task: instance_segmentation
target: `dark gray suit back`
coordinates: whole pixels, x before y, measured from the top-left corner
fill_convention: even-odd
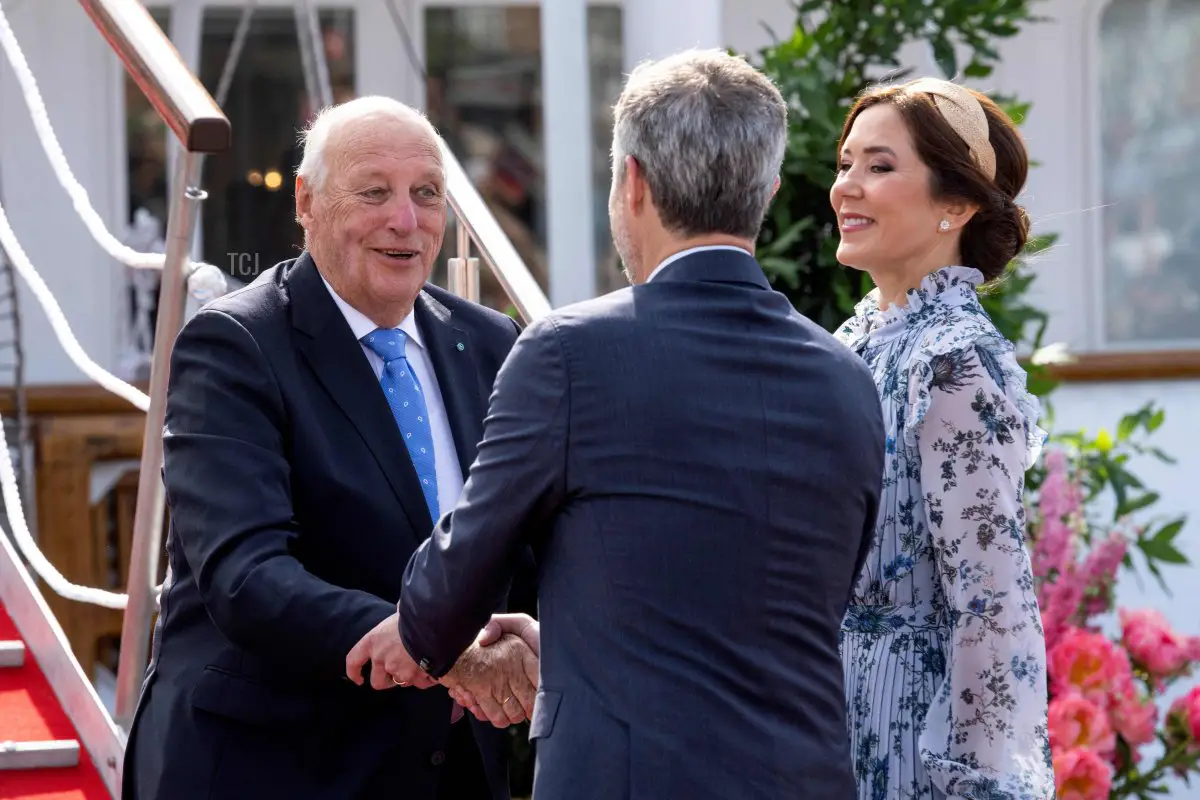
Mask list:
[[[668,266],[652,282],[555,312],[569,379],[569,438],[565,455],[568,500],[545,543],[539,593],[543,635],[542,690],[532,729],[539,746],[538,798],[841,798],[854,796],[846,729],[838,630],[874,524],[883,467],[883,426],[875,386],[861,361],[769,288],[757,263],[747,255],[716,249],[690,255]]]

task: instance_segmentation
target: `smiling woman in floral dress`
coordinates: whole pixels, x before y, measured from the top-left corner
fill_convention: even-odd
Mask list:
[[[841,233],[838,261],[869,273],[876,285],[837,334],[873,368],[888,429],[883,493],[872,551],[865,564],[841,633],[849,721],[859,800],[1041,800],[1055,796],[1048,738],[1045,645],[1024,536],[1023,481],[1043,442],[1037,399],[1027,392],[1025,373],[977,299],[977,286],[998,277],[1027,240],[1029,220],[1014,201],[1027,179],[1028,156],[1013,123],[987,97],[943,80],[925,79],[900,86],[876,88],[861,97],[848,116],[838,149],[841,166],[830,195]]]

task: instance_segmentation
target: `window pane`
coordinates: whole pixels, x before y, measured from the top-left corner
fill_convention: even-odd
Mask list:
[[[1200,345],[1200,216],[1195,212],[1200,206],[1200,4],[1192,0],[1172,0],[1151,3],[1144,0],[1113,0],[1104,12],[1101,30],[1101,70],[1100,101],[1102,129],[1103,230],[1106,278],[1106,338],[1110,343],[1173,346]]]
[[[547,288],[544,138],[541,97],[540,12],[538,7],[455,7],[427,8],[425,19],[428,112],[540,285]],[[624,284],[608,229],[607,202],[610,177],[611,108],[619,93],[622,76],[621,17],[618,7],[590,6],[588,15],[593,133],[593,198],[597,286],[601,293]],[[499,309],[509,305],[501,289],[484,267],[481,279],[482,301]],[[448,235],[442,259],[452,255],[453,237]]]

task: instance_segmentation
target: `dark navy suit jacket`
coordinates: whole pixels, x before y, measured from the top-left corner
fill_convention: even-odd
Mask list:
[[[875,385],[863,362],[770,289],[757,262],[746,253],[711,250],[683,256],[649,282],[557,311],[524,331],[497,378],[482,441],[459,504],[409,562],[401,598],[401,632],[407,648],[436,677],[451,667],[502,595],[527,542],[538,552],[542,680],[530,730],[537,746],[535,798],[547,800],[852,798],[855,794],[844,709],[843,672],[838,647],[840,625],[873,533],[883,471],[884,431]]]
[[[452,703],[444,689],[373,691],[345,679],[345,656],[362,635],[395,611],[404,566],[433,526],[411,461],[371,366],[307,254],[270,270],[249,286],[209,304],[183,327],[173,350],[164,439],[164,476],[171,519],[167,548],[171,578],[163,593],[150,664],[131,733],[124,774],[126,800],[334,799],[392,797],[433,800],[449,734]],[[509,318],[427,285],[416,302],[415,315],[436,372],[464,476],[474,458],[495,374],[520,331]],[[471,720],[495,798],[508,798],[505,733]]]

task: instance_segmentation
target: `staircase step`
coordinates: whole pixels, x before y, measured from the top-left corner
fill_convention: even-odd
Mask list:
[[[11,667],[20,667],[24,665],[26,649],[24,643],[20,641],[0,641],[0,668]]]
[[[9,770],[25,770],[45,768],[74,767],[78,765],[80,760],[80,746],[76,739],[31,742],[0,742],[0,771]]]

